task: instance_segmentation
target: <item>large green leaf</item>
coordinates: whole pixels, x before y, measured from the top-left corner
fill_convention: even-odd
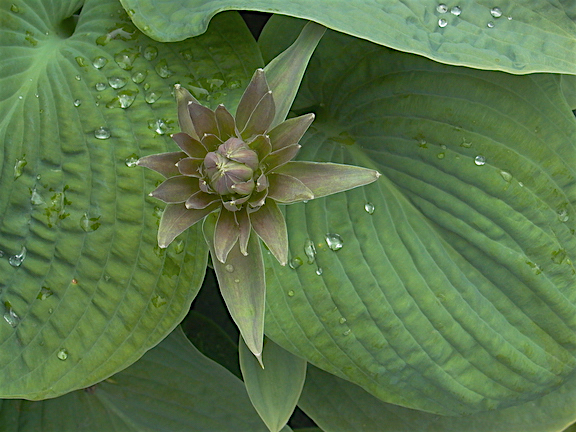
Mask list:
[[[160,176],[134,166],[138,157],[177,148],[168,135],[177,131],[176,105],[170,93],[175,82],[188,86],[205,102],[235,104],[254,69],[262,64],[258,49],[240,17],[234,13],[221,16],[204,36],[175,44],[159,44],[136,30],[116,0],[64,1],[32,0],[0,3],[0,251],[0,339],[0,397],[41,398],[52,397],[93,384],[128,366],[161,340],[182,319],[202,283],[208,251],[199,229],[187,232],[165,252],[156,247],[156,233],[161,209],[156,201],[146,196]],[[81,7],[77,25],[71,15]]]
[[[252,406],[242,382],[221,366],[205,357],[187,340],[180,328],[176,328],[167,338],[127,369],[88,389],[76,391],[60,397],[44,401],[0,400],[1,430],[5,432],[68,431],[83,432],[173,431],[182,430],[205,431],[268,431]]]
[[[270,0],[175,0],[168,2],[161,0],[121,0],[136,25],[156,40],[175,41],[204,32],[210,19],[219,11],[234,9],[257,10],[313,20],[329,28],[407,52],[419,54],[444,63],[505,71],[513,73],[548,72],[576,73],[576,6],[571,0],[525,0],[520,3],[510,0],[496,2],[484,0],[463,0],[457,3],[443,3],[436,0],[414,0],[408,1],[390,0],[379,2],[368,0],[319,0],[297,1]]]
[[[353,384],[313,367],[309,367],[306,382],[299,405],[326,432],[450,432],[559,432],[576,419],[574,407],[576,403],[576,380],[572,379],[557,390],[537,400],[506,409],[486,412],[470,416],[456,417],[440,416],[384,403]]]
[[[330,197],[285,208],[293,268],[283,268],[268,259],[266,334],[283,346],[330,373],[356,383],[384,401],[447,416],[508,407],[535,399],[559,387],[573,374],[576,363],[575,220],[576,121],[562,92],[560,76],[541,74],[519,76],[447,66],[331,32],[324,35],[303,82],[298,107],[308,102],[318,118],[302,142],[301,159],[353,163],[378,169],[384,175],[374,184]],[[285,46],[295,35],[270,31]]]

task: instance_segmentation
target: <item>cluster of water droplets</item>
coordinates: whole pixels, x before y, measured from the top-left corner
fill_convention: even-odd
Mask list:
[[[443,3],[441,3],[436,6],[436,11],[441,15],[450,14],[454,16],[459,17],[462,13],[462,7],[455,5],[457,6],[450,7]],[[500,18],[504,15],[502,11],[499,7],[495,6],[490,9],[490,16],[496,19]],[[448,23],[448,19],[442,16],[438,20],[438,27],[443,28],[447,27]],[[493,20],[489,20],[486,25],[489,28],[494,28],[495,24]],[[507,19],[512,20],[512,16],[508,16]]]
[[[6,301],[4,304],[4,312],[3,317],[6,322],[13,328],[17,327],[20,322],[20,318],[16,313],[13,308],[10,302]]]

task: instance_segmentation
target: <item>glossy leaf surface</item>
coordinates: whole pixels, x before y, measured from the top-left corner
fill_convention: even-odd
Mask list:
[[[0,397],[47,398],[94,384],[136,361],[141,355],[165,337],[184,316],[199,288],[205,271],[207,250],[200,230],[188,231],[165,252],[158,249],[156,239],[161,208],[156,200],[146,197],[161,176],[136,166],[136,159],[147,154],[179,150],[167,135],[178,131],[176,103],[170,92],[177,81],[197,92],[199,98],[209,103],[237,103],[241,88],[261,61],[257,48],[239,16],[230,13],[220,17],[203,37],[175,44],[158,44],[137,31],[117,1],[30,1],[1,2],[0,13],[0,314]],[[209,50],[211,46],[223,47],[216,53]],[[81,8],[78,18],[71,16]]]
[[[513,73],[550,72],[576,73],[576,6],[570,1],[531,0],[520,3],[510,0],[495,2],[483,0],[465,0],[453,4],[430,0],[407,1],[393,0],[378,2],[367,0],[304,0],[288,2],[281,0],[177,0],[168,2],[160,0],[122,0],[123,5],[131,14],[135,24],[157,40],[168,41],[180,40],[204,32],[210,19],[218,12],[230,9],[263,11],[312,20],[329,28],[406,52],[420,54],[440,62],[477,68],[501,70]]]
[[[447,66],[334,33],[326,33],[313,57],[296,105],[303,112],[314,110],[318,117],[303,141],[299,159],[340,162],[375,168],[384,175],[376,183],[326,198],[285,207],[292,265],[284,269],[268,259],[266,333],[278,343],[326,371],[356,383],[386,402],[445,415],[460,415],[517,405],[539,398],[565,384],[576,368],[575,347],[576,306],[574,261],[576,251],[575,226],[576,122],[563,94],[559,75],[516,76]],[[271,29],[281,47],[294,36]]]

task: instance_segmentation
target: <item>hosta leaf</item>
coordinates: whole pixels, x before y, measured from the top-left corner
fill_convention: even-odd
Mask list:
[[[34,402],[19,400],[0,400],[0,417],[2,421],[2,430],[7,432],[66,431],[86,432],[101,431],[173,431],[178,430],[211,431],[268,431],[252,407],[242,382],[221,366],[201,354],[186,338],[181,329],[177,327],[167,338],[127,369],[88,389],[76,391],[54,399]]]
[[[309,365],[307,378],[299,405],[325,432],[333,432],[345,430],[349,432],[508,432],[559,432],[576,419],[573,407],[576,402],[576,380],[572,379],[555,391],[539,399],[506,409],[479,413],[475,415],[459,417],[440,416],[384,403],[353,384]]]
[[[333,33],[324,35],[302,85],[303,100],[312,103],[318,117],[303,140],[299,159],[366,165],[384,174],[376,183],[348,192],[285,207],[293,271],[267,260],[267,292],[266,333],[278,343],[326,371],[356,383],[386,402],[445,415],[457,415],[507,407],[534,400],[564,384],[576,368],[575,230],[576,121],[563,95],[560,76],[539,74],[519,76],[447,66]],[[278,41],[288,37],[278,30]]]
[[[198,229],[184,235],[165,252],[157,249],[156,236],[161,209],[159,201],[146,197],[162,177],[154,172],[136,167],[136,159],[148,154],[179,150],[167,135],[177,131],[177,110],[171,91],[176,81],[211,94],[211,103],[237,103],[241,84],[261,62],[253,40],[237,14],[226,14],[201,38],[174,44],[158,44],[137,31],[116,1],[57,1],[24,0],[0,4],[0,251],[0,357],[0,397],[40,398],[53,397],[78,388],[87,387],[128,366],[163,338],[183,318],[203,279],[208,251]],[[76,27],[72,15],[81,7]]]
[[[256,10],[292,16],[314,21],[332,29],[378,43],[402,51],[419,54],[444,63],[507,71],[512,73],[551,72],[576,73],[576,6],[570,0],[526,0],[520,3],[512,0],[493,1],[481,0],[465,0],[455,3],[443,3],[437,0],[402,1],[392,0],[377,2],[369,0],[325,0],[290,2],[279,0],[177,0],[168,2],[160,0],[122,0],[123,5],[130,13],[135,24],[157,40],[169,41],[180,40],[203,32],[211,18],[219,11],[230,9]]]

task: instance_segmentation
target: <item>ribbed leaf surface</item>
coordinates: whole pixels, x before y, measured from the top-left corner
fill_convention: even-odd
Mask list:
[[[372,185],[286,209],[292,267],[282,268],[269,259],[266,333],[278,343],[325,370],[356,383],[386,402],[446,415],[464,414],[516,405],[544,395],[565,383],[576,367],[575,252],[576,121],[561,92],[559,75],[516,76],[441,65],[419,57],[400,53],[332,32],[324,37],[311,63],[297,106],[309,103],[318,117],[303,141],[299,159],[342,162],[377,168],[384,176]],[[276,31],[281,44],[292,37]]]
[[[174,332],[129,368],[86,390],[79,390],[54,399],[34,402],[18,400],[0,400],[0,417],[2,421],[2,430],[7,432],[64,431],[86,432],[171,431],[183,430],[204,431],[268,431],[252,406],[242,382],[221,366],[205,357],[187,340],[179,327]]]
[[[203,33],[210,19],[219,11],[233,9],[263,11],[312,20],[329,28],[403,51],[419,54],[444,63],[507,71],[512,73],[551,72],[576,73],[576,7],[571,0],[525,0],[521,2],[506,0],[496,2],[484,0],[464,0],[452,3],[435,0],[389,0],[383,1],[361,0],[301,0],[297,1],[267,0],[121,0],[137,26],[158,40],[173,41]]]
[[[213,93],[210,102],[236,102],[242,85],[261,61],[253,40],[237,14],[222,16],[203,37],[175,44],[158,44],[136,30],[117,1],[29,1],[1,2],[0,17],[0,312],[4,318],[0,320],[0,397],[43,398],[52,397],[93,384],[128,366],[161,340],[182,319],[201,284],[208,254],[201,233],[196,229],[182,236],[165,252],[156,247],[156,237],[161,209],[157,201],[147,196],[161,176],[134,165],[139,156],[178,149],[167,135],[178,131],[175,102],[170,93],[176,81],[194,88],[205,102],[209,91]],[[70,16],[82,6],[76,27]]]
[[[326,432],[346,431],[351,432],[509,432],[559,432],[576,419],[573,407],[576,402],[576,381],[572,379],[555,391],[539,399],[506,409],[480,413],[471,416],[453,417],[440,416],[384,403],[353,384],[313,367],[308,367],[306,384],[298,405]]]

